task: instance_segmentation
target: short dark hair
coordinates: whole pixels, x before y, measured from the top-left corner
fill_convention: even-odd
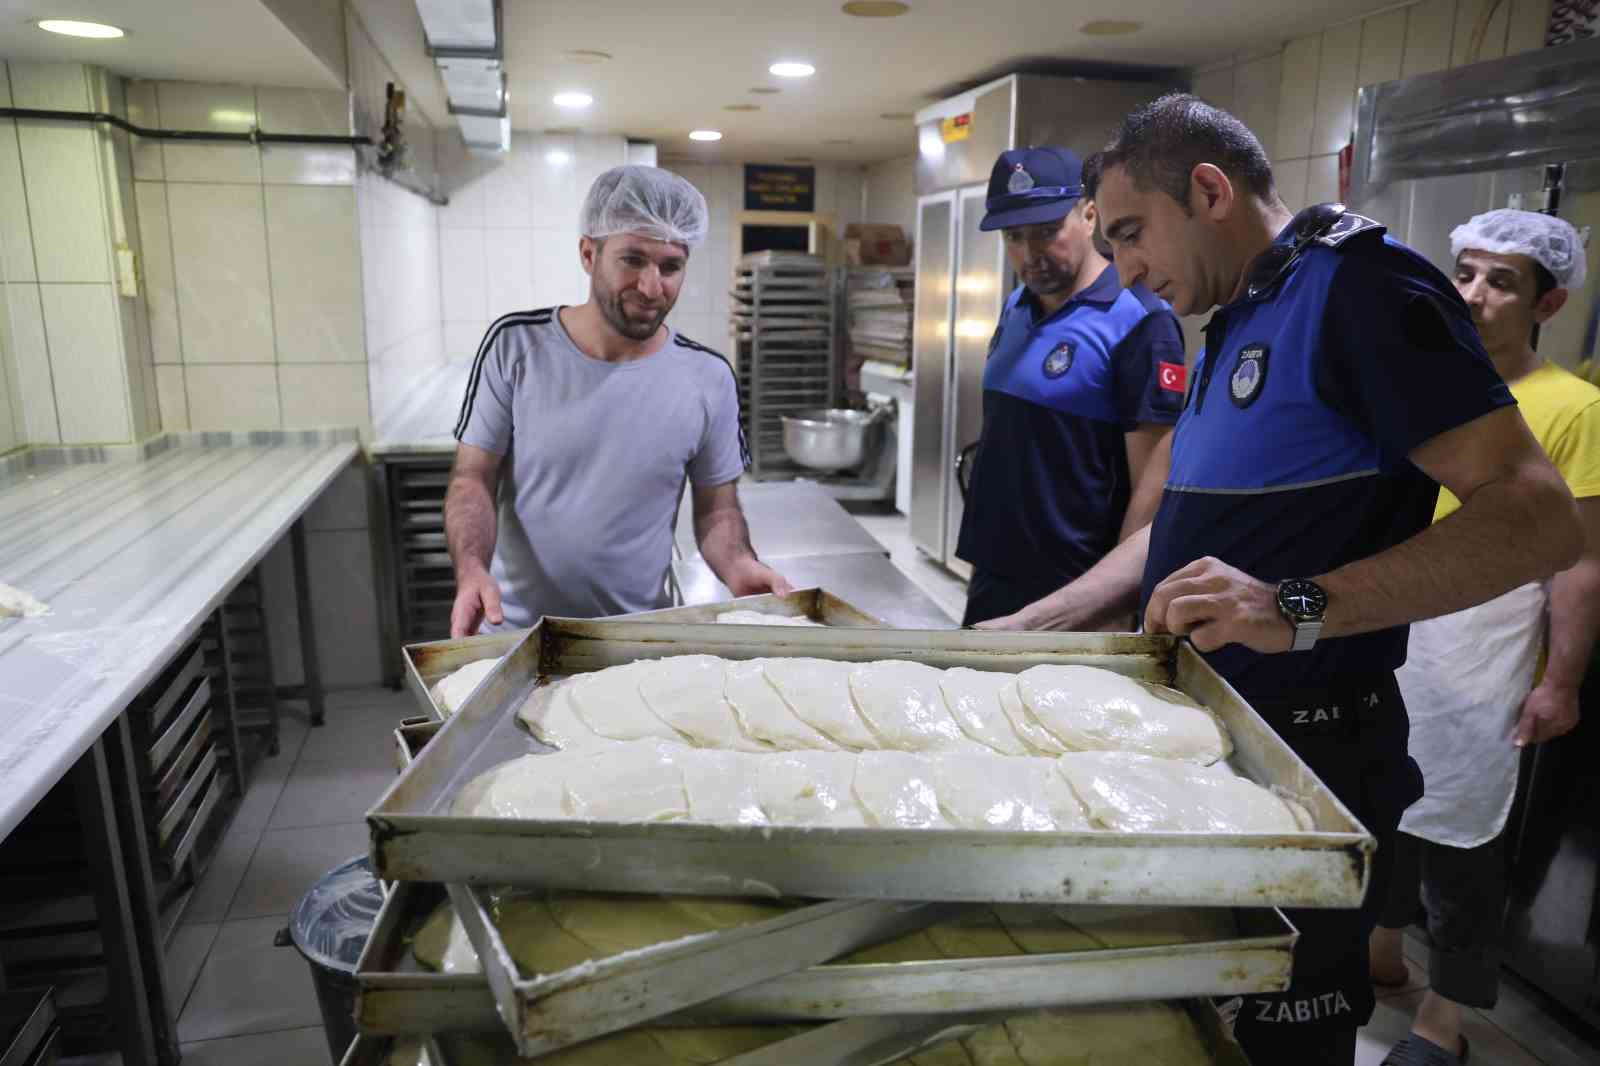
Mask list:
[[[1256,135],[1232,114],[1208,104],[1190,93],[1169,93],[1127,114],[1116,135],[1099,156],[1095,185],[1106,170],[1119,166],[1125,167],[1136,188],[1162,190],[1188,210],[1190,177],[1196,165],[1207,162],[1218,167],[1232,180],[1263,200],[1275,200],[1276,192],[1270,163]]]
[[[1533,269],[1536,301],[1542,300],[1544,296],[1558,287],[1558,282],[1552,273],[1539,262],[1533,261]]]
[[[1081,181],[1084,191],[1084,198],[1092,200],[1097,189],[1102,169],[1104,153],[1097,151],[1089,155],[1082,161],[1081,170]]]

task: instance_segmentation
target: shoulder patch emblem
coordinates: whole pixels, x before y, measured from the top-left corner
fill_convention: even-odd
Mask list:
[[[1319,243],[1336,248],[1351,238],[1362,234],[1374,232],[1379,236],[1386,231],[1386,227],[1373,219],[1347,211],[1329,230],[1315,238]]]
[[[1058,344],[1049,351],[1043,363],[1043,371],[1046,377],[1052,379],[1060,378],[1070,370],[1075,360],[1075,352],[1071,343],[1065,341]]]
[[[1251,405],[1259,395],[1264,385],[1268,370],[1269,347],[1263,343],[1251,343],[1241,349],[1229,380],[1229,397],[1237,408],[1244,409]]]

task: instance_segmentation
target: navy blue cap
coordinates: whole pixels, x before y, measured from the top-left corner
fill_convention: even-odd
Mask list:
[[[986,198],[986,214],[978,227],[983,231],[1055,221],[1065,216],[1083,195],[1081,160],[1072,151],[1056,146],[1038,146],[1006,151],[1001,154],[992,171]]]

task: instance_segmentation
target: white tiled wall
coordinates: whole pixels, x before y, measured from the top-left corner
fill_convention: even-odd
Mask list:
[[[489,324],[508,312],[585,301],[589,285],[578,259],[578,219],[587,188],[600,173],[626,161],[626,140],[616,135],[514,133],[511,153],[497,161],[463,154],[443,174],[450,203],[439,210],[440,271],[446,360],[470,359]]]
[[[0,280],[6,313],[3,381],[7,416],[0,423],[0,445],[125,442],[153,433],[157,418],[154,376],[136,299],[122,295],[112,276],[113,243],[127,237],[131,212],[127,136],[103,126],[78,123],[6,120],[0,123]],[[0,99],[24,107],[121,113],[125,107],[116,80],[100,70],[75,64],[10,61],[0,65]]]
[[[352,149],[165,142],[133,146],[134,193],[145,270],[149,336],[163,428],[283,428],[353,426],[370,433],[361,241]],[[247,130],[258,124],[270,132],[324,134],[349,133],[349,97],[339,92],[137,80],[128,84],[129,109],[143,121],[168,128]]]
[[[1214,104],[1228,108],[1256,132],[1272,161],[1280,195],[1291,210],[1338,198],[1338,152],[1354,135],[1356,93],[1361,86],[1430,72],[1541,47],[1551,0],[1423,0],[1415,4],[1332,26],[1322,32],[1288,41],[1281,51],[1266,56],[1244,57],[1194,73],[1194,91]],[[1197,323],[1184,322],[1192,351],[1199,337]],[[1473,40],[1478,25],[1484,24],[1481,44]],[[1483,24],[1483,14],[1494,6],[1494,16]],[[1380,205],[1361,205],[1381,214]],[[1393,222],[1403,229],[1405,220],[1379,219]]]
[[[355,194],[360,251],[361,302],[365,309],[366,391],[376,437],[386,439],[394,417],[421,378],[445,364],[444,315],[441,299],[441,210],[427,200],[369,171],[357,178]],[[403,84],[352,12],[348,23],[354,103],[363,130],[380,118],[384,88],[390,81]],[[418,181],[430,181],[437,170],[436,145],[440,140],[426,114],[411,106],[406,119],[410,169]]]

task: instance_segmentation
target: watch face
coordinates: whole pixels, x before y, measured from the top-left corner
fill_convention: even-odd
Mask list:
[[[1296,579],[1282,582],[1279,587],[1277,597],[1280,609],[1291,618],[1299,620],[1317,620],[1323,616],[1327,608],[1328,601],[1326,592],[1316,583],[1308,580]]]

